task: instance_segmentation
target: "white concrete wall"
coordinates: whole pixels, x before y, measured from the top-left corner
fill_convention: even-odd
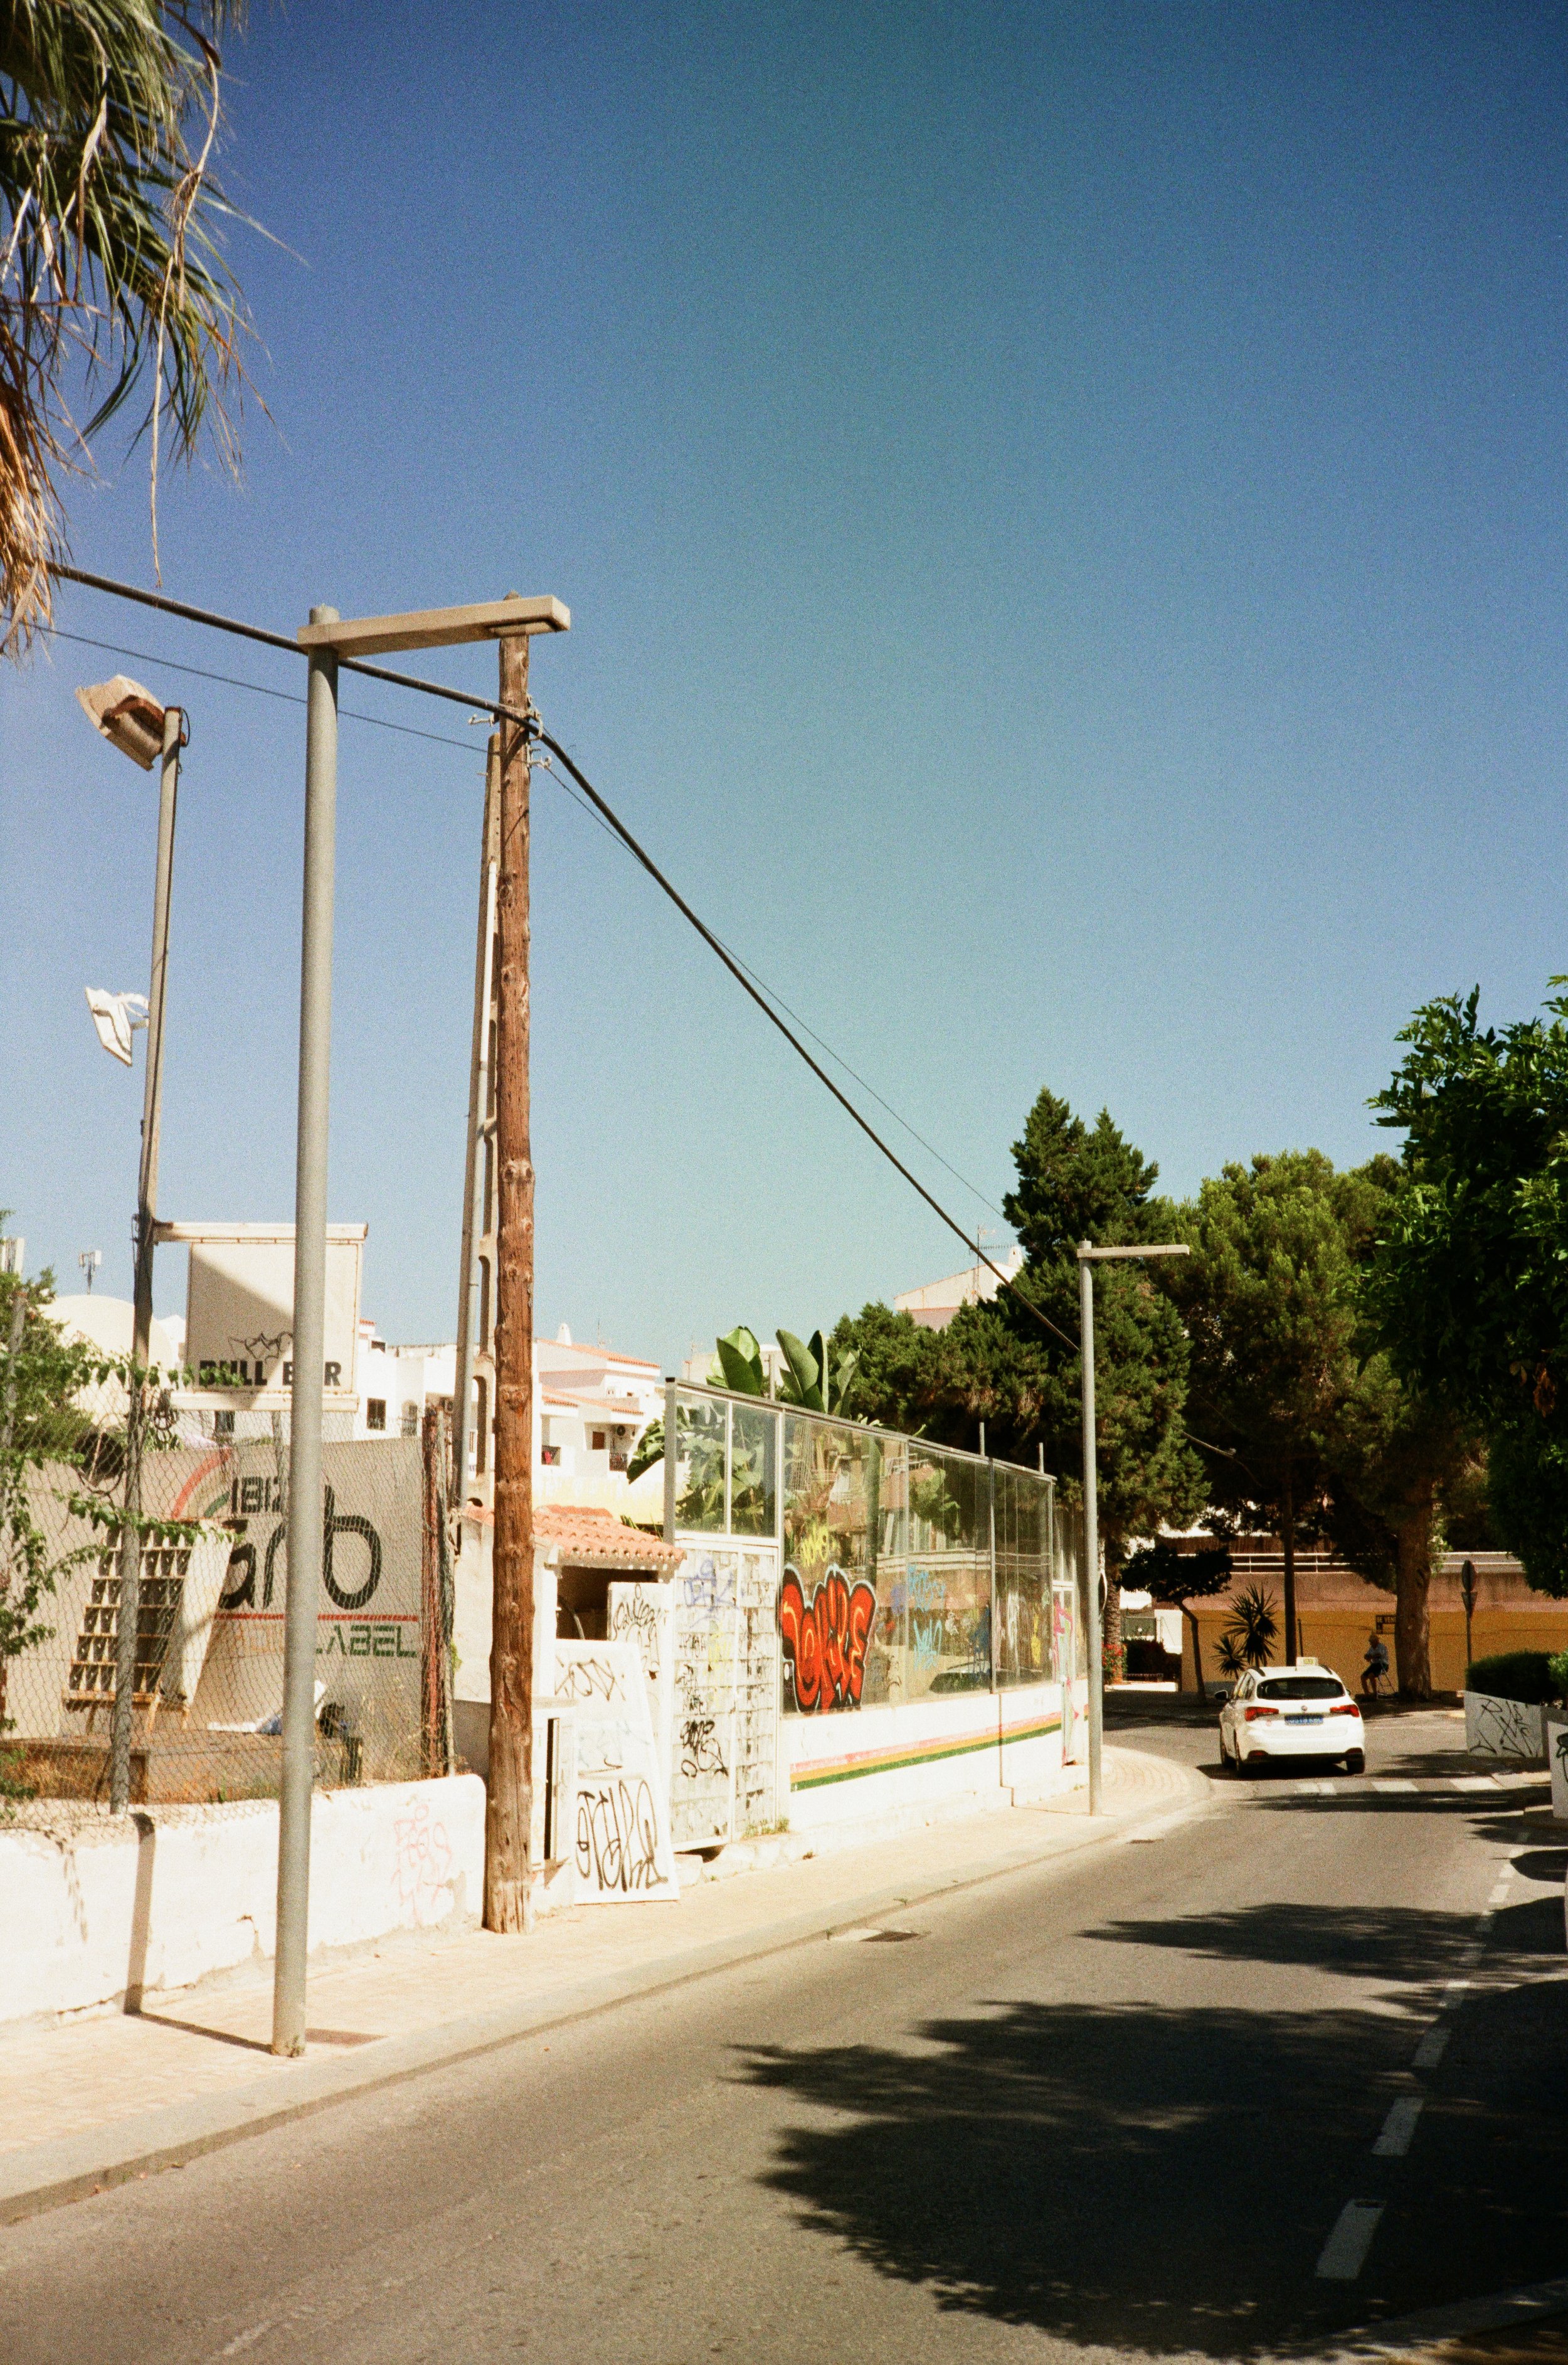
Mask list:
[[[0,1829],[0,2023],[72,2014],[174,1989],[272,1956],[274,1949],[278,1816],[274,1801],[139,1811],[124,1825],[99,1819],[77,1830]],[[319,1794],[313,1800],[309,1936],[310,1950],[344,1948],[399,1931],[463,1927],[476,1922],[482,1904],[485,1792],[477,1777],[457,1777]]]
[[[980,1691],[931,1697],[910,1703],[830,1714],[784,1716],[780,1721],[780,1747],[788,1781],[788,1818],[792,1831],[863,1821],[871,1836],[879,1818],[899,1810],[1016,1792],[1033,1794],[1066,1788],[1087,1777],[1085,1768],[1062,1758],[1062,1687],[1043,1683],[991,1693]]]

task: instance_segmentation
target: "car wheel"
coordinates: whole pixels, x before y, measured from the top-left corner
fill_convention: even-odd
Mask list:
[[[1344,1761],[1346,1773],[1353,1775],[1359,1775],[1364,1772],[1365,1765],[1364,1752],[1361,1750],[1353,1750],[1348,1754]]]

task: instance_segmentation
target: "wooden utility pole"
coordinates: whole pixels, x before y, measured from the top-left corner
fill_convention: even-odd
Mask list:
[[[532,1928],[533,1558],[532,1474],[534,1181],[530,1142],[530,786],[528,745],[521,723],[503,720],[500,728],[500,790],[498,927],[495,1149],[498,1207],[496,1275],[493,1592],[484,1924],[490,1931],[513,1933]],[[521,631],[499,639],[499,701],[516,715],[528,711],[528,637]]]

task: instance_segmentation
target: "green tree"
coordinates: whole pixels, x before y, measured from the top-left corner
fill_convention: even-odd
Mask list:
[[[1399,1376],[1385,1351],[1377,1349],[1365,1357],[1330,1440],[1322,1515],[1323,1530],[1338,1552],[1374,1584],[1392,1587],[1395,1597],[1395,1657],[1399,1692],[1409,1699],[1431,1698],[1429,1593],[1431,1575],[1452,1517],[1471,1507],[1484,1482],[1484,1464],[1473,1430],[1452,1411]]]
[[[942,1333],[928,1333],[879,1307],[841,1322],[834,1336],[860,1357],[848,1401],[859,1414],[973,1449],[982,1418],[992,1452],[1028,1463],[1041,1446],[1067,1499],[1079,1500],[1081,1440],[1078,1242],[1121,1246],[1160,1238],[1169,1216],[1154,1193],[1159,1169],[1122,1136],[1105,1111],[1091,1127],[1060,1097],[1042,1090],[1013,1149],[1017,1181],[1003,1205],[1026,1255],[1019,1277],[989,1303],[963,1307]],[[1100,1522],[1107,1571],[1106,1643],[1113,1660],[1120,1657],[1120,1571],[1130,1541],[1168,1519],[1187,1519],[1203,1503],[1203,1473],[1183,1432],[1187,1347],[1181,1321],[1141,1267],[1120,1263],[1099,1267],[1096,1279],[1096,1404]]]
[[[1384,1186],[1378,1175],[1338,1175],[1327,1157],[1311,1151],[1256,1156],[1248,1167],[1228,1163],[1175,1217],[1193,1252],[1164,1268],[1160,1280],[1182,1316],[1191,1344],[1190,1418],[1205,1463],[1210,1504],[1237,1519],[1267,1519],[1282,1539],[1285,1654],[1294,1658],[1297,1646],[1295,1557],[1298,1537],[1319,1503],[1330,1446],[1358,1374],[1357,1248],[1374,1224]]]
[[[1234,1522],[1268,1523],[1280,1534],[1284,1560],[1283,1625],[1286,1657],[1299,1649],[1294,1557],[1299,1541],[1327,1538],[1371,1580],[1394,1589],[1400,1689],[1409,1698],[1430,1697],[1428,1588],[1447,1499],[1460,1492],[1474,1456],[1462,1425],[1395,1372],[1368,1320],[1364,1280],[1403,1194],[1399,1167],[1386,1156],[1341,1173],[1319,1152],[1308,1149],[1226,1166],[1178,1216],[1194,1254],[1163,1276],[1192,1337],[1191,1418],[1207,1465],[1211,1506]]]
[[[10,1668],[17,1658],[50,1635],[45,1605],[62,1573],[80,1555],[55,1555],[39,1516],[39,1474],[52,1463],[79,1463],[92,1443],[90,1425],[74,1406],[78,1392],[98,1373],[95,1351],[67,1339],[47,1312],[53,1296],[53,1277],[47,1271],[28,1283],[16,1274],[0,1274],[0,1737],[10,1729],[7,1698]],[[15,1795],[17,1788],[9,1753],[0,1749],[0,1798]]]
[[[1423,1005],[1398,1038],[1409,1048],[1388,1086],[1373,1102],[1382,1124],[1405,1133],[1402,1161],[1407,1182],[1370,1266],[1364,1296],[1396,1372],[1431,1401],[1480,1429],[1487,1451],[1490,1520],[1539,1591],[1568,1596],[1568,998],[1549,997],[1545,1017],[1482,1030],[1475,991]]]
[[[0,13],[0,588],[7,654],[17,654],[50,613],[50,567],[64,554],[62,478],[91,467],[91,438],[141,387],[147,399],[138,432],[150,437],[154,567],[160,457],[189,458],[210,415],[220,455],[234,466],[239,454],[222,389],[243,386],[240,349],[250,321],[222,252],[221,226],[234,217],[210,171],[220,118],[221,59],[215,40],[242,12],[224,0],[12,0]],[[94,407],[80,427],[78,388]]]

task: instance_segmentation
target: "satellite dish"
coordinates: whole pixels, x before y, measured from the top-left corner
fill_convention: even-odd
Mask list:
[[[132,1030],[147,1025],[147,998],[135,993],[112,994],[102,989],[85,988],[85,995],[101,1047],[124,1064],[132,1065]]]

